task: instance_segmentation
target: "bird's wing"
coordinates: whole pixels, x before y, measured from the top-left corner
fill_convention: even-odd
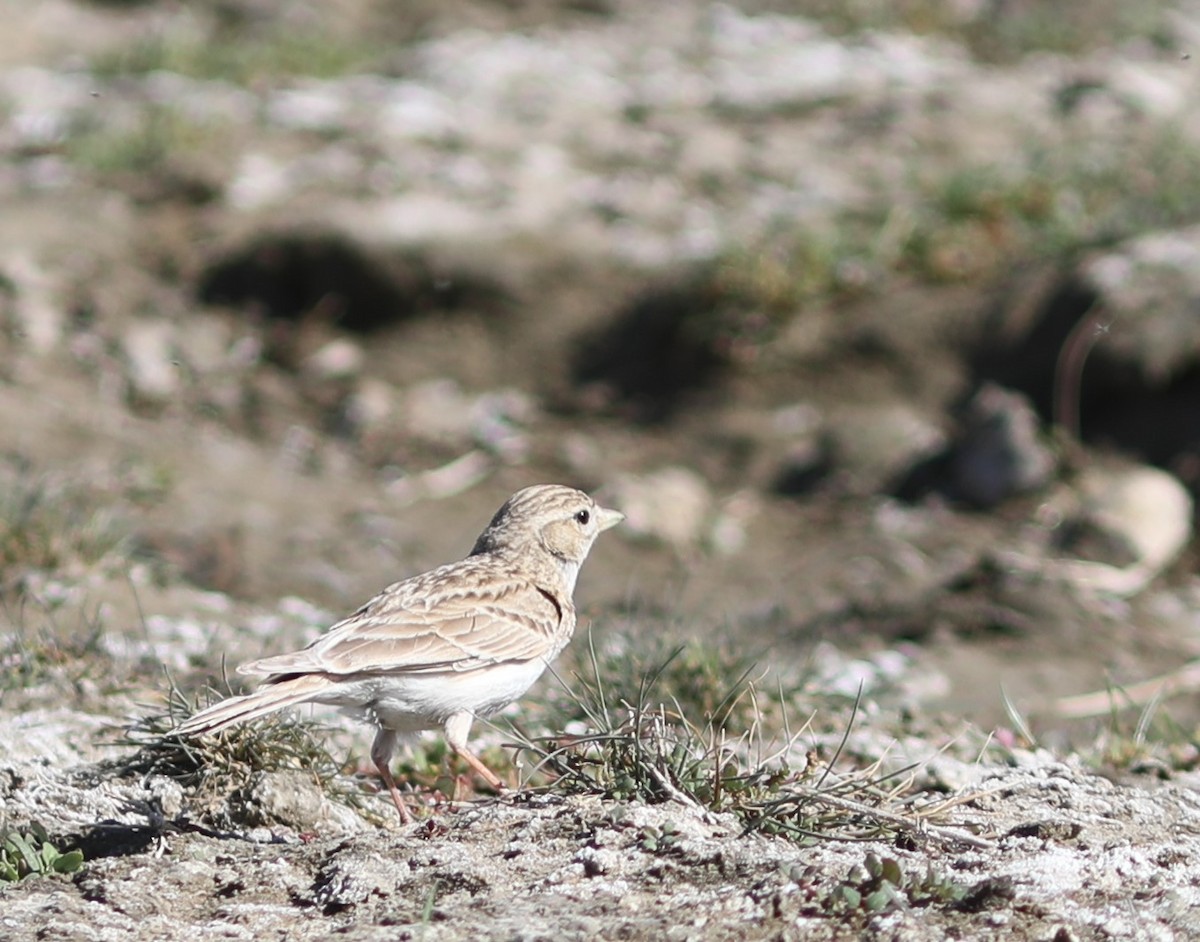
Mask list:
[[[451,566],[390,586],[351,616],[336,625],[302,651],[266,658],[238,668],[242,673],[271,674],[309,673],[350,674],[384,672],[464,671],[502,662],[527,661],[548,655],[554,648],[558,629],[567,613],[554,595],[515,573],[479,572],[471,568],[445,573]]]

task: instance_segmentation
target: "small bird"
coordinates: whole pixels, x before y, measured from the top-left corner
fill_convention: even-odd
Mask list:
[[[404,823],[413,820],[388,767],[399,735],[441,728],[450,747],[494,788],[504,789],[501,780],[466,748],[472,719],[492,715],[523,695],[570,640],[577,622],[572,595],[580,568],[598,535],[625,519],[622,513],[599,506],[588,494],[562,485],[535,485],[516,492],[501,506],[466,558],[391,585],[301,651],[264,658],[241,666],[239,673],[267,676],[263,686],[249,694],[228,699],[199,712],[174,729],[172,735],[193,736],[211,732],[291,706],[310,702],[336,706],[379,727],[370,752]]]

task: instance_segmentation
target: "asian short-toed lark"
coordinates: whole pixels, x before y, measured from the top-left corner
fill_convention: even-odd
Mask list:
[[[560,485],[535,485],[516,492],[499,509],[466,558],[391,585],[301,651],[256,660],[239,668],[240,673],[266,675],[265,683],[253,693],[228,699],[201,711],[172,731],[174,735],[192,736],[211,732],[288,707],[309,702],[334,705],[379,727],[370,753],[404,822],[412,820],[389,768],[398,735],[441,728],[450,747],[493,787],[503,788],[497,776],[466,748],[472,719],[492,715],[523,695],[570,640],[576,624],[573,594],[578,572],[597,536],[623,520],[622,513],[601,507],[586,493]]]

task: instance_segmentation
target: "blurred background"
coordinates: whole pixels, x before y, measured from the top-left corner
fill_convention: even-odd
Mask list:
[[[1200,641],[1193,502],[1200,474],[1200,5],[1186,0],[901,0],[636,3],[631,0],[1,1],[0,66],[0,658],[8,694],[77,656],[76,695],[112,706],[112,687],[160,686],[162,663],[186,675],[293,646],[391,581],[460,556],[509,492],[539,480],[577,484],[626,512],[629,523],[597,545],[580,581],[582,622],[615,645],[696,642],[803,677],[810,686],[884,703],[1054,736],[1125,705],[1144,717],[1160,695],[1193,692]],[[1162,707],[1180,732],[1172,762],[1195,763],[1195,697],[1170,695]]]

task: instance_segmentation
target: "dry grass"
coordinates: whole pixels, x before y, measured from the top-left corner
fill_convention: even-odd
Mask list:
[[[553,792],[599,794],[617,801],[675,802],[706,811],[736,815],[747,832],[759,831],[803,841],[890,838],[903,833],[915,838],[981,846],[989,842],[937,823],[958,802],[914,792],[914,767],[888,771],[886,755],[867,763],[852,764],[844,755],[857,715],[857,703],[845,714],[841,741],[831,756],[822,756],[820,748],[803,749],[800,744],[812,731],[813,716],[794,729],[780,707],[787,697],[778,692],[766,697],[751,679],[755,669],[736,656],[725,660],[710,648],[703,657],[680,647],[647,669],[631,671],[629,662],[610,675],[592,646],[589,671],[565,686],[578,712],[563,724],[568,734],[534,736],[515,728],[513,747],[534,757],[528,779]],[[708,674],[682,669],[689,663],[706,665]],[[673,682],[688,690],[686,701],[670,689]],[[680,682],[690,675],[690,686]]]
[[[110,764],[110,771],[121,776],[163,776],[175,780],[192,793],[193,802],[209,815],[232,794],[250,786],[258,774],[297,770],[311,777],[329,797],[369,817],[370,799],[347,773],[348,759],[335,758],[322,743],[322,727],[315,723],[277,714],[197,738],[179,738],[171,732],[189,716],[230,694],[209,689],[203,697],[190,698],[171,681],[165,709],[149,712],[128,728],[116,744],[135,748],[133,753]]]

